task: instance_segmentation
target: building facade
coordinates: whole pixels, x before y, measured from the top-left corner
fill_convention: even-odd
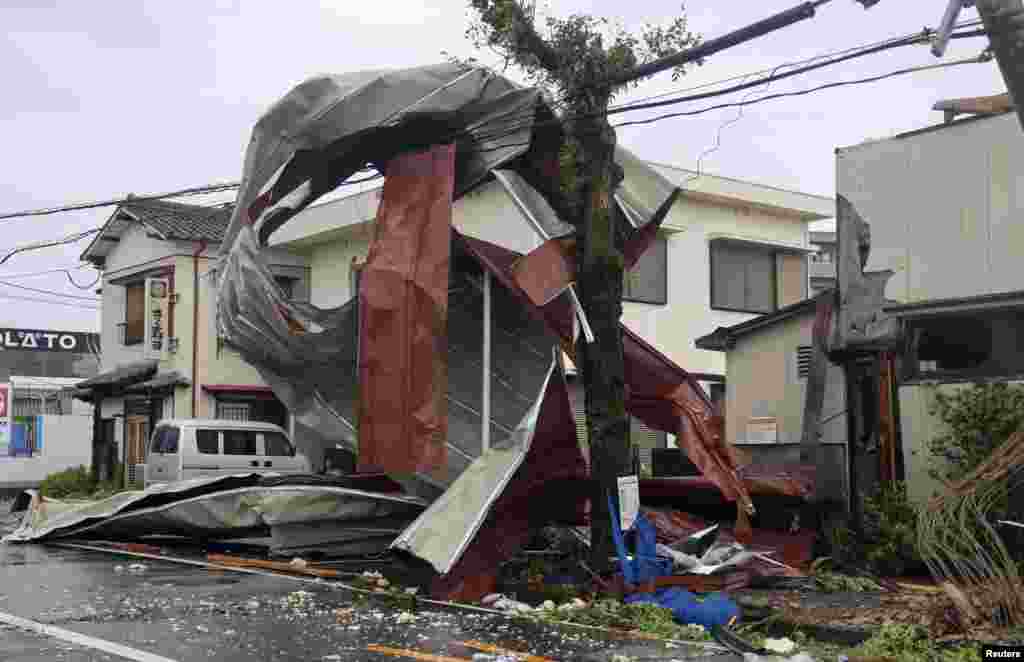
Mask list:
[[[909,491],[916,500],[926,499],[937,486],[928,474],[935,462],[926,449],[929,441],[943,431],[931,410],[936,395],[983,381],[1018,381],[1024,378],[1024,283],[1019,266],[1024,258],[1024,228],[1020,221],[1024,208],[1024,135],[1013,112],[963,119],[878,141],[837,149],[837,190],[870,228],[870,251],[865,270],[892,272],[885,289],[885,314],[899,320],[905,345],[901,352],[898,380],[899,423]],[[857,241],[857,237],[846,237],[839,223],[840,242]]]
[[[94,433],[117,448],[117,460],[124,462],[130,479],[140,480],[146,442],[155,423],[163,418],[219,418],[266,421],[290,428],[290,415],[252,368],[218,340],[215,322],[215,288],[210,272],[230,217],[230,208],[150,201],[121,204],[81,256],[102,271],[102,372],[79,385],[82,397],[97,403],[98,415]],[[274,261],[278,284],[292,299],[308,299],[308,273],[303,258],[280,252]]]
[[[76,331],[0,328],[0,490],[16,490],[37,486],[46,475],[70,467],[89,464],[92,408],[84,403],[74,401],[66,388],[96,374],[100,366],[100,338],[98,334]]]

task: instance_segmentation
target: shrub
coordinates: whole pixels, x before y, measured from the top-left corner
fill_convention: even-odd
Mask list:
[[[47,475],[40,485],[40,495],[57,499],[86,496],[91,494],[96,484],[92,472],[86,466],[78,466]]]
[[[1024,385],[1015,385],[1004,383],[977,384],[948,395],[936,390],[930,413],[939,418],[947,429],[946,433],[930,441],[928,445],[930,454],[945,463],[944,468],[933,468],[930,472],[934,478],[950,481],[958,480],[975,468],[1024,424]]]
[[[953,481],[959,480],[983,462],[1015,432],[1024,426],[1024,385],[1001,383],[976,384],[948,395],[936,391],[930,414],[939,417],[947,431],[929,442],[929,453],[942,464],[930,470],[930,475],[938,480]],[[1004,519],[1024,522],[1024,499],[1020,498],[1019,482],[1003,478],[1000,495],[994,502],[988,514],[989,521]],[[1016,530],[1002,532],[1005,539],[1012,539],[1011,549],[1018,560],[1024,560],[1024,537]]]
[[[103,498],[122,491],[124,469],[122,463],[117,463],[114,468],[113,481],[100,483],[96,479],[95,472],[91,469],[84,466],[73,467],[47,475],[41,483],[39,490],[42,496],[57,499],[74,499]]]
[[[865,497],[863,510],[865,542],[864,549],[865,559],[874,569],[882,574],[902,574],[908,564],[920,563],[920,556],[917,549],[917,513],[907,494],[906,484],[899,482],[891,485],[881,485],[871,494]]]

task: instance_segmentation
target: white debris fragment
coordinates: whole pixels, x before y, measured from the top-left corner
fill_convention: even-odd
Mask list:
[[[140,574],[146,572],[147,568],[145,564],[138,563],[134,563],[129,565],[127,569],[129,573],[136,574]]]
[[[791,653],[796,647],[796,643],[787,638],[774,639],[772,638],[766,638],[763,647],[767,650],[774,653],[787,654]]]
[[[115,573],[120,574],[124,572],[126,568],[122,565],[115,565],[113,569]]]
[[[209,628],[203,625],[198,625],[196,628],[197,631],[203,633],[207,633],[209,632]]]
[[[290,561],[289,566],[295,569],[306,569],[309,565],[307,561],[299,557],[295,557]]]
[[[245,605],[247,609],[252,610],[258,609],[260,606],[260,602],[254,599],[247,601]]]
[[[485,606],[490,606],[505,598],[501,593],[494,593],[486,596],[481,600],[481,604]]]
[[[546,611],[551,611],[556,608],[556,604],[551,600],[546,600],[540,605],[540,609]]]
[[[409,595],[417,595],[419,591],[419,587],[409,587],[405,589],[405,593]]]
[[[400,624],[405,624],[415,622],[417,619],[416,615],[410,612],[404,611],[397,616],[396,622]]]
[[[382,573],[375,571],[364,571],[361,575],[364,579],[375,580],[383,577]]]

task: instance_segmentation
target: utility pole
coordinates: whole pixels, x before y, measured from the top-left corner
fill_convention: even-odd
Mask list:
[[[468,32],[480,46],[501,51],[507,58],[563,94],[567,118],[565,122],[566,140],[559,155],[560,182],[537,181],[577,230],[577,284],[582,308],[593,331],[593,343],[581,338],[577,347],[577,364],[582,370],[591,464],[591,560],[598,571],[605,569],[613,552],[609,506],[618,510],[618,478],[633,474],[629,419],[626,408],[623,344],[620,326],[624,267],[623,238],[619,233],[612,193],[625,175],[614,161],[616,136],[606,117],[612,96],[635,81],[690,63],[814,16],[817,8],[831,0],[811,0],[718,38],[703,43],[686,31],[683,17],[666,30],[652,30],[639,38],[613,38],[609,46],[597,26],[602,19],[577,15],[565,20],[551,19],[548,38],[537,32],[531,3],[520,0],[468,0],[480,22]],[[642,53],[639,44],[647,44],[647,53]]]

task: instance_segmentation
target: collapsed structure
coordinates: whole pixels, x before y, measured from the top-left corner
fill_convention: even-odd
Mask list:
[[[257,123],[246,157],[242,183],[219,269],[219,330],[225,341],[256,367],[301,423],[317,431],[323,448],[340,444],[358,453],[360,470],[382,471],[434,505],[395,542],[448,575],[471,546],[476,559],[493,556],[497,541],[486,542],[497,512],[503,513],[501,535],[507,546],[515,528],[527,532],[536,490],[523,490],[526,483],[569,491],[571,508],[544,517],[578,522],[582,512],[586,466],[575,435],[557,349],[573,355],[575,338],[590,331],[573,289],[572,227],[552,211],[551,182],[558,182],[558,156],[564,137],[552,108],[539,90],[520,87],[484,69],[447,64],[392,72],[365,72],[306,80],[273,106]],[[359,297],[330,311],[287,301],[276,288],[263,252],[272,233],[302,209],[369,165],[387,176],[369,257],[361,275]],[[739,507],[742,520],[753,511],[749,495],[737,475],[737,459],[717,431],[709,399],[693,378],[624,327],[628,410],[651,427],[673,433],[696,465]],[[506,187],[545,243],[525,257],[456,233],[450,226],[451,203],[493,174]],[[671,200],[657,213],[642,208],[626,189],[615,192],[628,260],[637,260],[656,230]],[[515,340],[495,343],[487,358],[481,352],[484,317]]]

